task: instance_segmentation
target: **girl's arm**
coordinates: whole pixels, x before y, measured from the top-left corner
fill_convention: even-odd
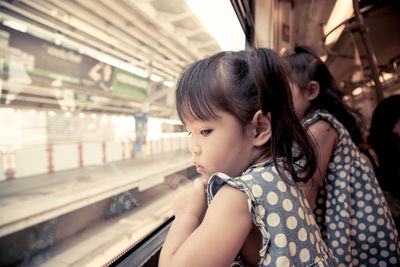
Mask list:
[[[318,189],[322,186],[323,182],[330,158],[336,147],[338,140],[338,132],[334,129],[330,123],[324,120],[320,120],[310,125],[307,129],[311,136],[315,144],[317,151],[317,168],[311,180],[301,187],[306,197],[311,209],[314,210],[316,206],[316,204]]]
[[[162,248],[159,263],[159,267],[200,266],[205,266],[209,267],[216,266],[229,266],[236,257],[252,227],[252,220],[248,208],[247,199],[244,193],[228,185],[223,186],[214,197],[206,212],[203,221],[200,206],[192,202],[205,200],[205,195],[204,186],[200,187],[198,183],[194,183],[193,188],[186,190],[187,194],[183,193],[176,198],[174,208],[176,217],[173,223]],[[187,207],[192,205],[197,206],[192,209]],[[176,208],[176,204],[181,206]]]

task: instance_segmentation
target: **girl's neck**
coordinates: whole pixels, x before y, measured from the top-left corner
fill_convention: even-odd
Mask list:
[[[264,150],[260,153],[261,154],[257,156],[253,162],[252,161],[249,167],[255,165],[261,164],[264,163],[270,159],[271,159],[272,155],[271,156],[271,152],[270,150],[266,151]]]

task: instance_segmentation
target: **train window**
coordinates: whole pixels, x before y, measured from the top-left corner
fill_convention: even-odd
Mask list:
[[[139,259],[146,259],[159,250],[173,216],[169,203],[175,192],[198,176],[192,162],[187,131],[177,116],[174,103],[176,82],[182,69],[193,61],[222,50],[220,34],[210,33],[193,10],[211,10],[202,6],[193,7],[196,1],[175,0],[125,1],[68,1],[64,2],[40,0],[36,1],[0,1],[0,262],[0,266],[97,266],[123,264],[124,252],[140,251],[140,258],[134,257],[136,263],[129,266],[139,266]],[[228,6],[233,23],[225,20],[226,25],[236,25],[239,32],[234,36],[244,48],[244,36],[230,3],[222,0]]]

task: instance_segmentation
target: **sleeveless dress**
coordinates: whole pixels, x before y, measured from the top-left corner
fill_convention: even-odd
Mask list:
[[[311,210],[308,205],[303,194],[286,172],[284,173],[289,177],[287,181],[281,178],[278,174],[272,159],[264,163],[252,166],[248,169],[239,177],[232,178],[222,173],[216,173],[212,175],[207,184],[207,191],[208,203],[210,203],[217,192],[223,185],[227,184],[245,193],[247,197],[249,210],[251,212],[253,223],[260,230],[262,237],[262,247],[259,253],[261,261],[256,266],[277,266],[281,267],[292,266],[337,266],[334,257],[323,240]],[[239,258],[230,266],[246,266]]]
[[[306,128],[319,120],[325,120],[331,124],[337,132],[339,137],[337,146],[331,156],[323,183],[317,197],[317,205],[314,211],[315,217],[325,241],[338,260],[339,266],[399,266],[399,238],[388,205],[373,171],[354,143],[345,127],[331,114],[322,110],[318,110],[303,123]]]

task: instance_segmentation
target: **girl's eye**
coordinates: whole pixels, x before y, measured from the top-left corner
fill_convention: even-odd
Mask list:
[[[211,130],[207,129],[205,130],[201,130],[200,133],[204,136],[210,135],[209,134],[213,131]]]

